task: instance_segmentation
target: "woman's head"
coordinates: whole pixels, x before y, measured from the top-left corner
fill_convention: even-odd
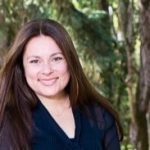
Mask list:
[[[51,51],[54,50],[52,46],[53,45],[61,54],[57,56],[59,56],[63,57],[65,61],[68,73],[65,78],[61,79],[62,84],[67,84],[65,85],[67,86],[63,85],[64,86],[66,92],[67,91],[70,97],[72,106],[73,105],[77,105],[76,104],[78,98],[79,90],[79,84],[83,90],[81,81],[82,83],[83,72],[75,49],[71,39],[70,37],[64,28],[58,23],[52,20],[46,20],[34,20],[24,25],[18,33],[16,37],[13,45],[10,51],[9,52],[6,64],[4,68],[5,69],[4,73],[8,73],[5,75],[5,79],[10,81],[7,83],[16,90],[16,94],[21,98],[22,96],[26,96],[26,102],[27,100],[29,104],[30,103],[30,99],[32,99],[32,103],[34,103],[32,96],[37,97],[34,95],[34,91],[37,95],[37,89],[35,89],[38,82],[35,82],[33,87],[33,82],[35,78],[28,78],[29,76],[29,70],[33,71],[33,68],[30,70],[28,65],[26,67],[27,61],[23,60],[27,60],[26,55],[30,53],[28,52],[31,51],[35,53],[32,55],[36,55],[37,52],[38,54],[38,48],[39,48],[41,55],[40,53],[41,56],[45,54],[44,59],[47,54],[48,56],[49,54],[49,60],[51,61],[53,57],[50,56]],[[48,54],[48,50],[47,53],[46,53],[45,47],[50,49]],[[46,61],[47,60],[44,60],[44,64],[45,64],[42,68],[46,66]],[[49,77],[43,78],[46,79],[51,79],[50,75]],[[55,75],[52,77],[56,78],[59,76]],[[21,90],[17,93],[18,89]],[[64,79],[65,83],[63,83],[63,79]],[[48,47],[47,47],[46,47],[46,42]],[[39,78],[36,79],[39,81]],[[55,70],[54,67],[53,70]],[[31,47],[32,44],[32,49]],[[27,78],[27,83],[26,81]]]
[[[66,94],[66,90],[65,89],[68,84],[70,79],[70,75],[67,62],[61,50],[56,43],[50,36],[40,35],[35,37],[34,37],[27,43],[23,56],[23,66],[26,80],[31,89],[33,90],[40,100],[44,100],[57,99],[63,98]]]

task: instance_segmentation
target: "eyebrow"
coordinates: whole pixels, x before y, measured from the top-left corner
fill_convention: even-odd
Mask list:
[[[58,54],[62,54],[63,56],[62,52],[55,52],[57,53],[53,53],[50,57],[52,57]]]
[[[50,57],[52,57],[56,55],[61,54],[63,55],[62,52],[57,52],[50,55]],[[40,56],[34,55],[30,55],[32,56],[28,56],[27,59],[34,57],[35,58],[40,58]]]

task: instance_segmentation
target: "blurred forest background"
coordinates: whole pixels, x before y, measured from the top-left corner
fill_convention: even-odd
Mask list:
[[[35,18],[52,18],[63,24],[70,34],[77,49],[79,57],[85,72],[90,81],[91,81],[100,93],[108,98],[116,110],[119,112],[125,135],[122,145],[122,150],[150,150],[150,73],[150,0],[0,0],[0,67],[3,62],[3,56],[9,49],[16,33],[23,24],[28,21]]]

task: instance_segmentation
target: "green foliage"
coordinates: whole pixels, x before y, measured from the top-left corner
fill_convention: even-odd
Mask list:
[[[130,116],[128,113],[129,109],[127,90],[127,86],[125,81],[127,73],[127,58],[125,48],[125,46],[122,41],[118,41],[117,35],[120,31],[120,27],[113,29],[113,13],[110,17],[107,11],[101,10],[101,0],[61,0],[0,0],[0,50],[7,49],[9,47],[14,38],[15,34],[21,25],[31,19],[38,18],[51,18],[57,20],[63,24],[70,34],[77,49],[80,60],[86,74],[89,79],[99,92],[110,99],[110,101],[113,105],[120,113],[123,118],[122,118],[125,129],[126,137],[128,132],[128,127]],[[118,0],[110,0],[109,3],[115,13],[117,12]],[[139,23],[138,20],[138,10],[136,10],[135,21],[134,27],[135,31],[135,36],[137,36],[138,30],[137,28]],[[136,43],[139,43],[139,39],[137,39]],[[122,149],[125,149],[125,144]],[[138,58],[136,54],[135,59]]]
[[[123,97],[127,93],[123,90],[121,90],[121,96],[117,93],[125,86],[123,80],[125,77],[125,71],[121,72],[125,60],[121,50],[117,44],[117,41],[112,37],[110,28],[110,24],[107,12],[103,10],[98,9],[97,4],[100,4],[98,0],[92,1],[81,0],[65,1],[65,0],[58,6],[58,0],[53,1],[47,0],[44,1],[40,0],[19,0],[21,1],[13,0],[7,0],[0,4],[3,11],[2,15],[4,19],[1,25],[4,26],[3,33],[7,35],[8,39],[7,44],[9,46],[13,40],[15,34],[20,26],[25,22],[31,19],[36,18],[44,18],[46,17],[56,19],[64,25],[71,35],[78,51],[79,56],[86,74],[90,80],[97,88],[101,93],[111,99],[115,106],[117,106],[118,101],[114,100],[118,97]]]

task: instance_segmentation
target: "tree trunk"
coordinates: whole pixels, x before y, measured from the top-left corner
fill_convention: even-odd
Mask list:
[[[150,131],[149,126],[150,128],[150,1],[148,0],[141,0],[141,14],[140,18],[141,36],[141,60],[140,77],[140,96],[139,111],[143,114],[145,118],[145,122],[140,123],[142,124],[145,123],[145,131],[146,132],[142,131],[145,136],[140,138],[141,141],[138,141],[138,145],[142,145],[142,140],[144,143],[145,149],[142,148],[144,147],[140,147],[144,150],[148,150],[149,149],[148,146],[150,143],[150,141],[148,145],[148,134]],[[147,125],[146,123],[147,120]]]
[[[127,76],[126,81],[127,85],[128,95],[130,107],[131,120],[130,129],[130,139],[132,143],[133,143],[137,150],[148,150],[148,141],[147,126],[145,110],[141,108],[145,101],[142,97],[142,99],[138,98],[141,96],[143,97],[141,93],[145,92],[142,90],[141,85],[144,85],[144,83],[148,84],[148,81],[147,81],[143,83],[144,80],[142,78],[144,77],[144,73],[145,69],[144,70],[142,66],[141,69],[141,77],[140,86],[141,90],[139,94],[139,84],[137,85],[137,89],[136,93],[138,94],[135,94],[135,85],[136,85],[134,77],[135,73],[133,67],[133,61],[134,63],[133,55],[135,50],[133,46],[135,40],[133,28],[133,12],[134,8],[133,5],[133,1],[122,1],[124,0],[120,1],[120,16],[121,20],[120,22],[122,29],[125,45],[126,52],[127,58]],[[146,54],[147,55],[144,55],[149,57],[150,55]],[[148,30],[147,28],[147,34],[150,30]],[[143,26],[145,24],[142,24],[142,28]],[[149,76],[150,78],[150,73]],[[142,80],[142,84],[141,82]]]
[[[119,12],[118,14],[119,18],[119,22],[121,30],[123,36],[122,38],[123,40],[126,53],[126,55],[127,75],[125,80],[126,86],[127,84],[127,89],[128,95],[129,105],[131,117],[131,128],[133,124],[136,124],[134,112],[135,100],[135,92],[134,88],[135,88],[134,84],[135,84],[133,79],[133,75],[135,74],[133,70],[133,55],[134,49],[133,45],[135,38],[134,40],[133,33],[133,8],[132,1],[126,0],[127,1],[122,0],[120,1],[119,2]],[[133,141],[133,136],[131,136],[131,140]],[[132,129],[129,131],[133,131]]]

